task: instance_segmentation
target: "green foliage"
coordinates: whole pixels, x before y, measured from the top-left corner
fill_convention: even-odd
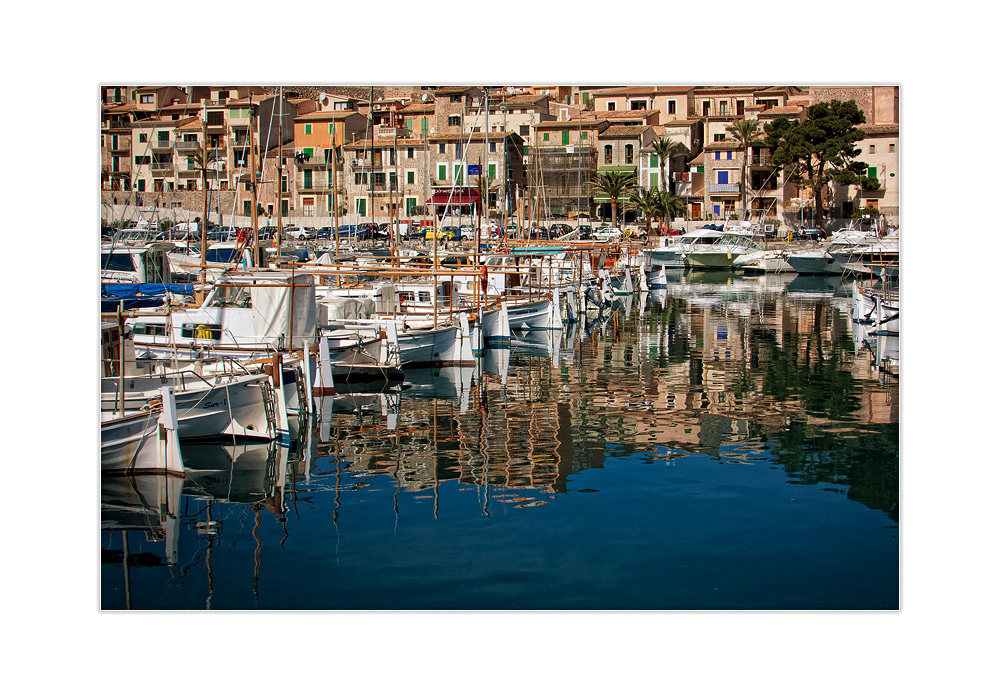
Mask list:
[[[814,206],[817,211],[824,211],[822,196],[825,184],[832,179],[840,183],[857,183],[864,166],[854,160],[862,152],[854,144],[864,139],[864,131],[857,127],[865,122],[864,114],[853,100],[846,102],[832,100],[810,106],[803,121],[794,121],[781,117],[763,126],[766,134],[765,142],[771,151],[771,162],[777,168],[787,168],[789,180],[799,185],[806,184],[812,188],[815,199]]]
[[[870,191],[876,191],[881,189],[881,185],[877,177],[869,177],[865,176],[867,177],[862,177],[860,182],[863,189]]]
[[[609,171],[596,174],[591,183],[594,190],[611,199],[613,225],[617,227],[617,209],[618,201],[626,196],[631,189],[636,185],[636,172]]]

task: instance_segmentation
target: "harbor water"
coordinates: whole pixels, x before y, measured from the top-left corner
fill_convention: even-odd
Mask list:
[[[487,350],[478,366],[407,369],[403,383],[344,385],[343,393],[316,399],[317,411],[290,445],[233,441],[182,442],[185,476],[104,476],[101,487],[100,596],[101,609],[430,610],[760,610],[897,609],[899,605],[899,338],[867,338],[851,320],[851,283],[838,278],[676,271],[665,287],[620,298],[618,304],[559,330],[518,336],[510,348]]]

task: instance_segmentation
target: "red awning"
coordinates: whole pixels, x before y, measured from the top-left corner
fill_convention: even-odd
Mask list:
[[[447,193],[436,193],[427,201],[427,205],[442,205],[467,206],[479,203],[480,197],[478,192],[467,192],[463,191],[451,194]]]

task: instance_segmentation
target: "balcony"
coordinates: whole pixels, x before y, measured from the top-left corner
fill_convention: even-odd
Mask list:
[[[299,193],[317,193],[330,192],[332,188],[331,182],[329,182],[325,180],[315,180],[308,183],[304,182],[297,182],[297,188]]]
[[[309,168],[314,169],[318,168],[326,170],[330,168],[332,156],[328,158],[322,153],[315,154],[307,160],[297,161],[296,163],[299,168]]]
[[[202,147],[201,143],[196,140],[192,141],[175,141],[175,149],[179,151],[190,152],[197,151],[201,151]]]
[[[200,171],[196,169],[180,169],[176,171],[176,175],[182,178],[188,179],[200,177]]]
[[[751,155],[749,162],[751,166],[770,166],[771,160],[771,156],[769,152],[763,152],[761,153],[756,153]]]
[[[740,183],[730,183],[728,184],[709,184],[709,194],[731,194],[738,195],[740,192]]]
[[[167,151],[173,149],[173,143],[168,139],[165,140],[159,139],[150,141],[150,147],[152,151]]]
[[[159,172],[172,171],[174,167],[173,161],[154,161],[149,164],[151,170],[154,172]]]

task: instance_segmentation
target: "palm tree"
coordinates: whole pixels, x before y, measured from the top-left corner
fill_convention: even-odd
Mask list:
[[[659,196],[657,191],[641,187],[631,191],[625,205],[625,209],[634,210],[641,212],[645,218],[645,224],[647,237],[650,230],[651,219],[657,216],[659,211]]]
[[[665,176],[665,164],[680,148],[681,144],[672,140],[661,136],[657,141],[652,142],[652,146],[659,160],[660,178],[660,188],[663,190],[673,190]]]
[[[759,121],[755,119],[741,119],[728,125],[725,129],[743,149],[744,155],[741,171],[741,195],[743,211],[747,210],[747,198],[746,175],[748,167],[750,147],[760,142],[764,134]]]
[[[661,191],[657,197],[657,213],[661,218],[660,234],[663,235],[663,223],[665,220],[668,231],[673,217],[684,213],[686,206],[684,200],[680,197],[668,191]]]
[[[634,187],[636,182],[636,176],[635,172],[610,171],[598,173],[591,182],[595,190],[610,198],[612,210],[612,226],[617,228],[617,210],[618,200],[626,196],[630,189]]]

